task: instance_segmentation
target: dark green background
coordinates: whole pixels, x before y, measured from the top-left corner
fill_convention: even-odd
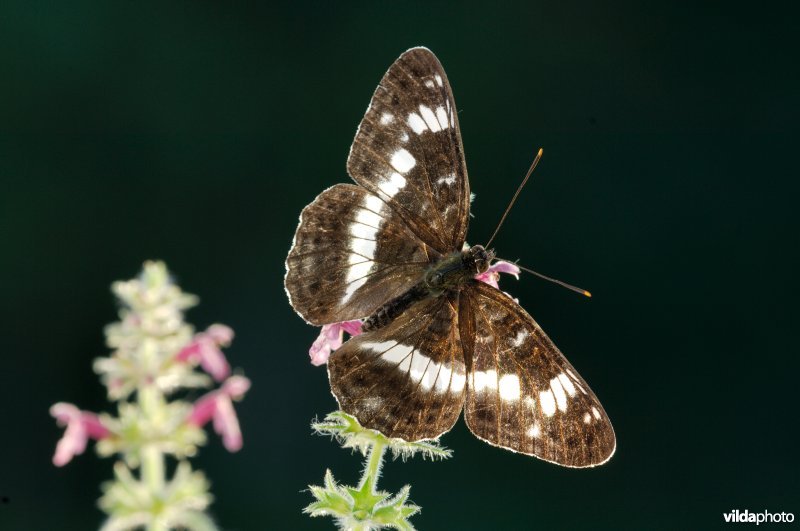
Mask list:
[[[109,284],[136,274],[145,258],[164,258],[184,288],[203,300],[188,316],[199,328],[220,320],[238,333],[228,355],[253,381],[252,391],[239,407],[245,440],[243,452],[229,456],[216,437],[195,462],[213,480],[213,513],[224,529],[333,529],[329,519],[310,520],[299,512],[310,500],[306,485],[320,482],[328,466],[343,481],[355,481],[361,462],[326,439],[310,435],[309,420],[335,408],[324,370],[308,364],[307,348],[317,334],[289,308],[282,286],[285,259],[300,209],[325,187],[347,180],[345,162],[352,136],[379,79],[398,54],[415,44],[431,47],[447,69],[457,102],[475,201],[470,242],[485,242],[538,147],[546,148],[542,163],[495,243],[501,255],[593,290],[591,301],[530,277],[502,283],[532,313],[601,397],[618,433],[618,453],[606,467],[581,471],[561,468],[485,445],[472,437],[461,421],[442,441],[456,453],[449,462],[389,462],[382,485],[393,490],[411,482],[413,500],[425,509],[412,521],[422,529],[659,529],[723,527],[722,513],[735,509],[800,512],[797,379],[797,127],[800,87],[795,14],[768,3],[712,2],[697,4],[531,2],[526,5],[323,3],[284,7],[228,2],[4,2],[0,8],[0,267],[2,302],[0,529],[92,529],[103,519],[94,503],[113,463],[88,452],[60,470],[49,464],[60,431],[48,414],[49,405],[62,399],[92,410],[109,410],[90,363],[106,352],[101,327],[116,318]]]

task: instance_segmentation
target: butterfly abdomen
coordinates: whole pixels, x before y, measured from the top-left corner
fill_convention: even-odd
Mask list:
[[[414,286],[403,294],[387,302],[372,313],[364,322],[361,329],[365,332],[379,329],[389,324],[413,304],[421,300],[430,295],[430,290],[422,283]]]

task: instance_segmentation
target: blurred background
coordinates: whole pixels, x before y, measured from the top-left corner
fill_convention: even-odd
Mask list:
[[[545,157],[495,242],[500,255],[593,291],[591,301],[529,276],[501,281],[552,337],[599,395],[616,428],[619,449],[609,465],[589,470],[568,470],[482,444],[460,422],[441,441],[456,454],[447,462],[388,462],[381,485],[394,492],[407,482],[423,512],[412,520],[419,529],[660,529],[724,527],[722,513],[738,509],[800,512],[797,386],[797,132],[800,85],[794,17],[786,9],[733,2],[679,4],[532,2],[491,7],[477,3],[300,3],[282,6],[254,2],[4,2],[0,10],[0,323],[3,342],[0,376],[0,528],[12,530],[93,529],[103,520],[95,503],[101,482],[111,477],[112,459],[99,459],[92,449],[60,470],[49,461],[60,432],[47,410],[62,399],[96,412],[109,409],[91,360],[106,353],[102,326],[117,319],[109,284],[136,275],[145,259],[164,259],[185,291],[200,295],[202,303],[187,316],[199,329],[217,321],[233,326],[237,335],[228,357],[253,380],[253,389],[238,407],[246,444],[239,454],[229,455],[215,436],[194,462],[213,481],[213,515],[224,529],[333,529],[330,519],[309,519],[300,512],[310,501],[307,484],[319,484],[327,467],[342,481],[356,482],[362,461],[325,438],[311,435],[309,422],[335,408],[324,368],[309,365],[307,349],[318,333],[291,311],[283,291],[284,262],[301,209],[326,187],[349,180],[344,167],[350,143],[377,83],[392,61],[409,46],[426,45],[436,53],[448,72],[458,107],[473,192],[477,192],[469,242],[486,241],[539,146]]]

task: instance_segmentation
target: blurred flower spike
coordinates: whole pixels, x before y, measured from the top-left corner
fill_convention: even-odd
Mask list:
[[[53,463],[60,467],[85,451],[89,440],[97,440],[96,449],[100,456],[120,455],[121,459],[114,466],[114,479],[103,485],[104,494],[97,503],[109,515],[101,530],[112,531],[142,528],[164,530],[177,528],[201,531],[216,530],[216,524],[205,512],[212,499],[209,482],[201,471],[193,471],[188,461],[207,440],[202,427],[211,422],[228,450],[234,452],[242,448],[242,432],[232,403],[242,399],[250,387],[250,381],[242,375],[231,376],[231,367],[221,349],[231,344],[234,332],[227,326],[215,323],[199,334],[184,320],[183,311],[197,304],[197,297],[185,293],[174,283],[163,262],[146,262],[139,278],[113,284],[112,290],[121,303],[120,320],[106,327],[106,342],[113,351],[110,356],[96,359],[93,367],[106,387],[109,400],[117,402],[117,415],[88,413],[71,404],[61,402],[51,406],[51,415],[66,429],[56,448]],[[211,386],[214,381],[223,383],[193,403],[172,395],[182,390]],[[179,460],[172,476],[168,478],[167,455]]]

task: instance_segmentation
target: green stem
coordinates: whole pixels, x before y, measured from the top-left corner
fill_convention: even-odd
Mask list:
[[[362,492],[375,493],[380,468],[386,448],[386,444],[380,441],[376,441],[373,445],[370,451],[368,462],[362,477]]]
[[[376,487],[382,461],[386,447],[386,443],[379,441],[375,441],[371,447],[365,468],[360,481],[358,489],[354,494],[354,504],[352,508],[352,513],[356,521],[351,524],[347,531],[367,531],[373,528],[369,522],[371,519],[375,509],[375,505],[385,498],[385,495],[377,494]]]

